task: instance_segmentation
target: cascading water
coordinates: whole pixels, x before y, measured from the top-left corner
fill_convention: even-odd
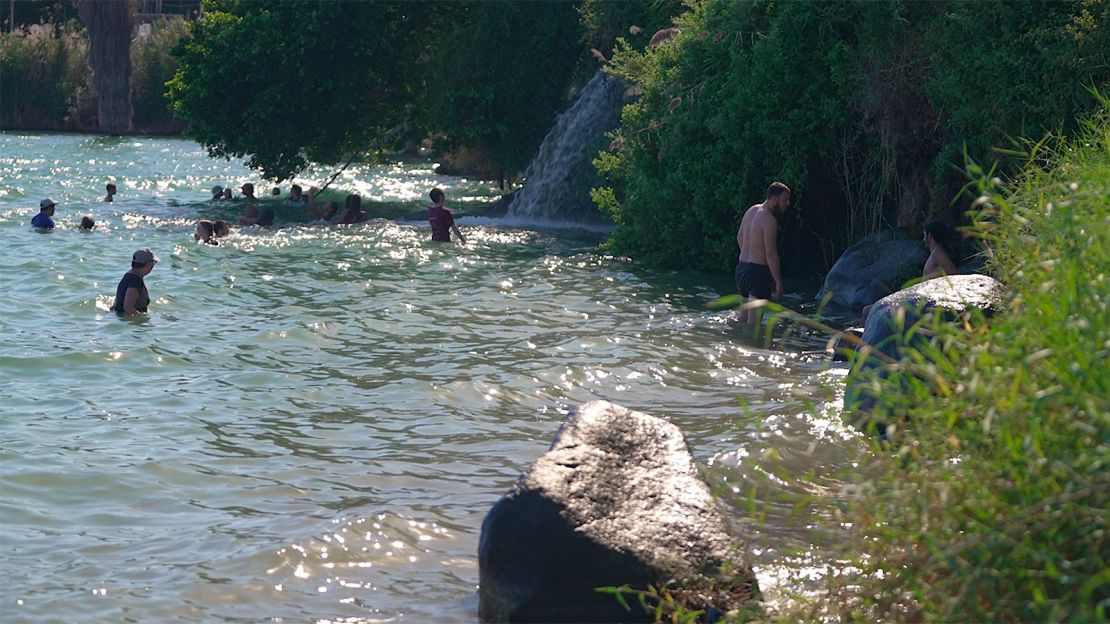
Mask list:
[[[623,86],[619,80],[599,71],[581,90],[573,105],[559,117],[554,127],[543,140],[537,154],[524,172],[525,184],[509,207],[506,219],[531,222],[597,221],[599,216],[590,198],[589,191],[597,179],[592,161],[602,144],[604,134],[618,125],[623,98]]]

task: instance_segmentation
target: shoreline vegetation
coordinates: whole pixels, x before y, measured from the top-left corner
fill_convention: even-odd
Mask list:
[[[0,128],[6,131],[35,132],[73,132],[105,134],[98,126],[97,101],[92,88],[92,77],[89,68],[89,42],[85,28],[76,19],[60,23],[48,22],[17,27],[13,32],[0,34]],[[129,135],[173,136],[185,134],[186,124],[174,115],[165,98],[165,83],[173,77],[178,65],[170,50],[188,33],[188,22],[182,18],[153,21],[149,36],[135,36],[130,51],[132,67],[131,92],[134,130]]]
[[[1008,307],[991,319],[975,314],[956,324],[936,317],[923,319],[913,330],[933,337],[901,361],[870,377],[877,403],[871,418],[891,423],[886,441],[872,436],[868,462],[861,465],[838,501],[820,512],[846,528],[833,557],[845,565],[829,577],[827,591],[820,599],[798,601],[766,615],[771,621],[930,622],[1049,621],[1106,622],[1110,617],[1110,469],[1110,254],[1110,100],[1098,93],[1100,108],[1070,140],[1057,134],[1026,146],[1026,166],[1005,182],[993,170],[970,163],[972,202],[967,233],[983,241],[988,273],[1012,289]],[[853,374],[861,375],[861,358],[853,361]]]

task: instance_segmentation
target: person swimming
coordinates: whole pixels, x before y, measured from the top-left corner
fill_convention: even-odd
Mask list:
[[[194,232],[194,239],[210,245],[217,245],[219,244],[215,236],[215,230],[213,222],[208,220],[201,220],[196,223],[196,226]]]

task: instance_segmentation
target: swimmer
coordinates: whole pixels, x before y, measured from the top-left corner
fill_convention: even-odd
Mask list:
[[[49,198],[45,198],[40,201],[40,212],[32,219],[31,223],[34,228],[42,230],[51,230],[56,226],[52,218],[55,213],[56,202]]]
[[[196,223],[194,234],[194,239],[210,245],[218,245],[219,243],[215,239],[215,231],[213,222],[208,220],[201,220]]]
[[[92,230],[95,226],[95,221],[89,216],[83,216],[80,225],[80,229],[85,231]]]
[[[317,208],[316,200],[315,196],[318,191],[315,187],[311,187],[307,195],[308,210],[316,219],[310,222],[311,225],[321,225],[328,224],[338,209],[336,202],[332,201],[326,202],[321,209]]]
[[[105,188],[107,194],[103,200],[103,202],[112,203],[114,200],[114,196],[117,192],[116,184],[112,183],[108,183]]]
[[[338,220],[338,224],[352,224],[365,221],[370,217],[361,211],[361,199],[359,195],[355,194],[349,194],[346,198],[344,209]]]
[[[432,232],[432,241],[441,242],[451,242],[451,234],[452,230],[462,244],[466,244],[466,241],[455,223],[454,217],[451,211],[445,208],[445,194],[440,188],[433,188],[430,192],[430,197],[435,204],[428,209],[428,218]]]
[[[229,235],[230,231],[229,225],[226,221],[222,220],[218,220],[213,223],[214,236],[217,238],[221,238]]]
[[[146,313],[150,302],[149,294],[144,282],[143,278],[151,272],[159,259],[149,248],[141,248],[133,254],[131,269],[123,277],[117,286],[116,299],[111,309],[118,313],[132,315],[138,313]]]

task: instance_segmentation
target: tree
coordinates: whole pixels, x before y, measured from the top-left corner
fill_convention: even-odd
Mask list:
[[[435,7],[431,3],[349,2],[235,0],[205,3],[206,16],[194,25],[192,32],[174,51],[179,63],[168,93],[175,112],[189,124],[189,132],[216,157],[247,157],[247,166],[258,169],[269,179],[286,180],[303,170],[309,162],[336,163],[373,148],[387,146],[392,132],[410,118],[418,84],[416,66],[429,39]]]
[[[424,70],[428,77],[427,94],[421,105],[425,127],[446,137],[446,145],[476,148],[489,156],[492,165],[504,173],[513,174],[524,168],[558,115],[568,105],[567,94],[576,66],[584,58],[577,4],[569,2],[479,2],[454,3],[437,33],[435,52]]]
[[[77,4],[78,12],[89,33],[90,51],[90,62],[93,72],[93,86],[97,95],[99,124],[102,130],[114,134],[129,132],[132,128],[132,109],[130,97],[131,67],[130,51],[133,21],[137,8],[137,0],[79,0]]]

